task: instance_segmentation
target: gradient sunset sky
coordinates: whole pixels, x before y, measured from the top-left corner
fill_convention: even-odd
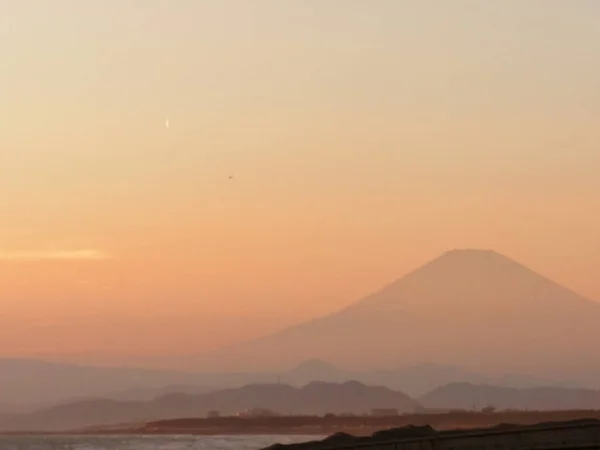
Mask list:
[[[600,3],[594,0],[439,0],[0,0],[0,355],[60,357],[105,363],[162,353],[201,351],[259,335],[341,308],[447,250],[468,247],[496,249],[590,298],[600,301]]]

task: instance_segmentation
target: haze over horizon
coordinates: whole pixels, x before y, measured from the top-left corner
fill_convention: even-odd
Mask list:
[[[110,364],[149,361],[158,356],[201,353],[269,334],[342,309],[445,252],[457,248],[494,249],[594,301],[600,301],[600,126],[600,53],[599,4],[592,0],[472,1],[437,2],[378,0],[363,2],[304,0],[206,1],[22,0],[0,3],[0,193],[0,301],[0,357],[33,357]]]

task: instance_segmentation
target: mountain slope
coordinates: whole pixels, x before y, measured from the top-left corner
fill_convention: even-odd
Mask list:
[[[224,349],[213,354],[202,362],[224,369],[243,369],[274,366],[288,367],[315,357],[346,366],[416,365],[426,363],[472,367],[549,367],[586,366],[600,338],[600,304],[587,299],[566,288],[495,252],[486,250],[456,250],[447,253],[370,296],[335,314],[290,328],[270,336]]]

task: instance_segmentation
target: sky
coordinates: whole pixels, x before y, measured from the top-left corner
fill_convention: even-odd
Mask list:
[[[451,248],[491,248],[517,260],[592,299],[600,300],[600,126],[600,4],[594,0],[532,0],[528,1],[318,0],[0,0],[0,301],[0,355],[52,357],[100,363],[119,363],[161,354],[201,352],[260,335],[338,310]]]

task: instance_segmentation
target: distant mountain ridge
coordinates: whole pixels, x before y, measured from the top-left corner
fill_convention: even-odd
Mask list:
[[[488,407],[493,407],[500,410],[530,410],[539,411],[562,410],[600,410],[600,390],[580,389],[572,389],[556,387],[542,387],[519,389],[485,385],[476,385],[468,383],[454,383],[434,390],[418,399],[425,408],[478,410]]]
[[[235,389],[227,389],[205,394],[193,395],[174,393],[168,394],[147,402],[122,402],[105,399],[87,400],[69,403],[28,414],[20,415],[0,421],[0,430],[9,431],[61,431],[72,430],[88,427],[191,417],[205,417],[209,411],[216,410],[225,415],[234,415],[242,411],[253,408],[265,408],[283,414],[317,414],[351,412],[358,413],[367,413],[373,408],[396,408],[402,412],[413,412],[420,409],[420,405],[405,394],[382,387],[365,385],[357,382],[336,383],[315,382],[298,389],[285,384],[262,384],[250,385]]]
[[[457,382],[467,382],[477,384],[485,384],[520,388],[542,386],[572,387],[581,387],[575,380],[559,379],[548,377],[539,377],[507,373],[490,374],[457,366],[430,364],[423,364],[393,369],[354,371],[342,369],[334,365],[318,359],[312,359],[297,366],[292,370],[280,373],[280,379],[289,384],[296,385],[301,385],[314,381],[343,382],[350,380],[356,380],[369,385],[379,385],[404,392],[415,397],[422,395],[438,387]]]
[[[547,387],[519,389],[467,383],[453,383],[436,389],[415,400],[403,393],[379,386],[370,386],[354,381],[341,383],[313,382],[301,388],[297,388],[283,384],[258,384],[195,395],[174,392],[160,396],[150,401],[117,401],[104,398],[75,401],[25,414],[15,415],[0,415],[0,431],[71,431],[85,428],[137,424],[162,420],[196,418],[206,417],[209,411],[219,411],[222,416],[229,416],[254,408],[264,408],[283,415],[317,415],[346,413],[365,414],[376,408],[394,408],[403,413],[451,410],[479,411],[485,408],[492,407],[499,411],[513,410],[526,411],[582,411],[600,410],[600,391],[596,390]]]
[[[287,371],[247,373],[188,373],[126,368],[113,368],[81,366],[26,360],[0,360],[0,381],[4,403],[0,404],[0,414],[14,414],[34,411],[64,403],[98,397],[118,401],[149,401],[159,396],[174,392],[194,395],[226,388],[235,388],[250,384],[280,382],[297,387],[316,381],[339,383],[355,380],[368,385],[377,385],[404,392],[413,397],[418,397],[438,387],[455,382],[469,382],[477,384],[489,384],[510,387],[530,387],[544,385],[571,387],[587,386],[574,380],[524,376],[516,374],[510,375],[490,375],[460,367],[428,364],[385,370],[357,371],[346,370],[321,360],[310,359]]]

